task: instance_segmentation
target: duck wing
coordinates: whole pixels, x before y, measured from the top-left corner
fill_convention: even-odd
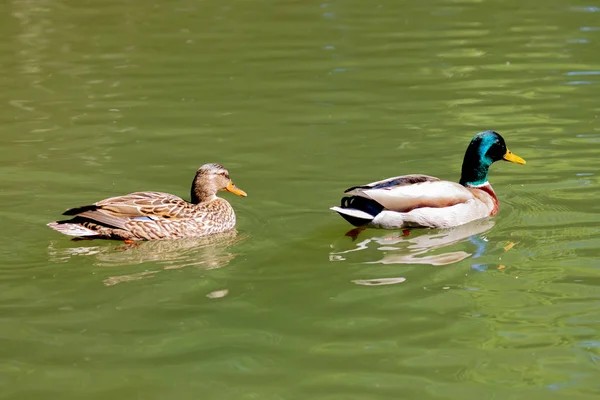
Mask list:
[[[456,182],[445,181],[426,175],[405,175],[350,188],[345,191],[346,195],[363,197],[375,201],[388,210],[400,212],[407,212],[417,208],[428,207],[438,208],[447,207],[466,202],[474,198],[473,192]]]
[[[109,198],[100,201],[93,204],[80,207],[72,208],[64,212],[63,215],[79,216],[110,226],[123,229],[127,229],[126,224],[131,221],[152,221],[160,219],[173,220],[191,218],[193,214],[192,204],[191,204],[176,196],[167,193],[155,192],[135,192],[127,195]]]

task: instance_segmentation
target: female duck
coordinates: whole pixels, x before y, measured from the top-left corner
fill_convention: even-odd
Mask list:
[[[243,197],[247,194],[233,184],[226,169],[218,164],[206,164],[198,169],[191,188],[191,203],[171,194],[158,192],[137,192],[122,196],[105,199],[90,205],[69,209],[62,214],[74,216],[72,219],[54,222],[47,224],[53,229],[67,235],[80,237],[131,240],[144,240],[171,239],[204,236],[233,229],[236,222],[234,210],[227,201],[216,196],[217,191],[225,190]]]
[[[331,208],[353,225],[386,228],[416,227],[437,228],[448,228],[464,224],[479,219],[495,215],[499,209],[499,202],[488,180],[488,169],[494,161],[504,160],[519,164],[525,164],[525,160],[509,151],[502,136],[493,131],[485,131],[474,136],[466,151],[463,162],[460,183],[445,181],[426,175],[410,175],[400,176],[347,189],[339,207]]]

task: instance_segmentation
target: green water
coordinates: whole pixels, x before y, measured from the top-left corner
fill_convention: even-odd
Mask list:
[[[284,1],[94,1],[12,0],[0,6],[0,318],[0,399],[461,399],[597,399],[600,394],[600,214],[598,177],[600,132],[600,8],[596,2],[560,1]],[[473,134],[488,128],[502,132],[510,149],[527,160],[527,165],[495,163],[489,176],[502,204],[497,217],[449,231],[365,231],[354,241],[343,234],[352,227],[327,208],[337,204],[344,188],[396,175],[418,172],[458,181],[464,150]],[[235,183],[250,195],[246,198],[224,194],[238,212],[236,232],[198,241],[153,242],[132,248],[113,241],[74,242],[44,226],[67,208],[134,191],[153,190],[187,196],[195,169],[209,161],[227,166]]]

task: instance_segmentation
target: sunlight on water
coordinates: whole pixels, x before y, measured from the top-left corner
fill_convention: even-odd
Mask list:
[[[0,239],[0,304],[2,308],[0,377],[2,399],[81,398],[209,399],[594,399],[598,398],[600,221],[598,182],[600,29],[598,5],[564,1],[544,3],[441,0],[432,2],[183,2],[76,2],[68,0],[12,0],[1,15],[0,170]],[[447,230],[365,230],[360,233],[329,209],[351,185],[416,172],[457,182],[465,149],[474,134],[489,128],[502,133],[510,149],[527,160],[527,165],[494,163],[488,176],[501,202],[498,216]],[[45,226],[68,207],[130,192],[152,190],[187,196],[194,171],[208,161],[226,165],[236,183],[250,194],[244,201],[223,193],[237,211],[237,230],[204,239],[127,244],[109,241],[72,241]]]

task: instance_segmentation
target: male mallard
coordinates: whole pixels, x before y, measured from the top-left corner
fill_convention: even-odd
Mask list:
[[[248,195],[232,183],[228,172],[221,164],[206,164],[199,168],[192,183],[190,203],[172,194],[157,192],[137,192],[122,196],[105,199],[90,205],[68,209],[63,215],[76,216],[72,219],[48,223],[48,226],[66,235],[81,237],[129,240],[143,240],[172,239],[188,237],[198,237],[230,230],[235,226],[236,220],[234,210],[227,201],[216,196],[217,191],[226,190],[240,196]]]
[[[400,176],[347,189],[339,207],[331,208],[353,225],[386,228],[416,227],[445,228],[461,225],[479,219],[495,215],[499,209],[499,202],[488,180],[488,169],[494,161],[504,160],[519,164],[525,164],[525,160],[509,151],[502,136],[493,131],[485,131],[474,136],[466,151],[463,162],[460,183],[445,181],[427,175],[410,175]]]

